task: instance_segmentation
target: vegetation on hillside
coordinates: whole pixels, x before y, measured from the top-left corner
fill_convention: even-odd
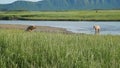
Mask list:
[[[105,10],[110,9],[112,10],[116,9],[120,9],[120,0],[44,0],[36,2],[32,2],[24,0],[20,1],[16,1],[10,4],[0,4],[0,10],[6,11],[13,10],[21,10],[36,11],[42,11],[40,10],[45,11],[45,10],[49,11],[58,10],[60,11],[63,10],[87,10],[102,9],[107,9]]]

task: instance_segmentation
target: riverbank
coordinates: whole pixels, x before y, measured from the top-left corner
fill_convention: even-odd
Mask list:
[[[120,10],[87,10],[89,11],[85,10],[87,11],[43,11],[45,12],[41,11],[1,11],[0,14],[0,20],[27,20],[42,21],[120,21]]]
[[[72,32],[65,30],[67,29],[54,27],[44,26],[36,26],[36,29],[32,31],[35,32],[44,32],[57,33],[72,33]],[[12,29],[25,31],[26,29],[29,25],[15,25],[11,24],[13,25],[9,24],[0,24],[0,29]]]

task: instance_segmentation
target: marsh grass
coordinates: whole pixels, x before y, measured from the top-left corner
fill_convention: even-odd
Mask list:
[[[0,12],[0,19],[11,20],[11,19],[26,20],[60,20],[61,22],[61,20],[65,21],[63,20],[70,21],[79,21],[83,20],[88,21],[120,21],[120,10],[88,10],[84,11],[80,10],[82,11],[30,11],[32,12],[28,11],[23,11],[25,12],[18,11]]]
[[[120,36],[115,36],[109,35],[103,36],[105,35],[93,35],[75,34],[66,34],[54,33],[36,32],[25,32],[21,30],[0,30],[0,67],[3,68],[119,68],[120,66],[120,41],[119,43]]]

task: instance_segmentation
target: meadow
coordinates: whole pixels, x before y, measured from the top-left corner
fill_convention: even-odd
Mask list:
[[[120,40],[119,42],[120,36],[118,35],[114,36],[110,35],[95,35],[77,34],[69,34],[55,33],[37,32],[26,32],[21,30],[7,29],[9,30],[3,29],[1,30],[0,31],[0,67],[3,68],[120,68]]]
[[[59,21],[57,20],[62,21],[120,21],[120,10],[88,10],[84,11],[82,10],[80,11],[1,11],[0,14],[0,19],[3,20],[17,20],[15,19],[20,20],[46,20],[44,21],[48,20],[51,21],[49,20],[55,21]]]

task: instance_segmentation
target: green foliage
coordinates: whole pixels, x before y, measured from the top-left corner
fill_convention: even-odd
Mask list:
[[[15,20],[19,18],[20,17],[12,15],[10,16],[1,16],[0,19],[3,20]]]
[[[106,35],[107,36],[101,35],[93,35],[75,34],[65,34],[53,33],[35,32],[27,32],[16,30],[0,30],[0,67],[3,68],[119,68],[120,66],[120,46],[119,42],[120,36],[116,36]]]
[[[75,21],[73,20],[78,21],[82,20],[99,21],[116,21],[118,20],[119,22],[120,18],[120,10],[92,10],[94,11],[90,10],[92,11],[47,11],[49,12],[45,11],[47,12],[43,11],[45,12],[35,11],[37,12],[33,11],[32,12],[26,11],[15,11],[1,12],[0,15],[0,19],[8,20],[7,19],[7,18],[11,19],[15,19],[13,18],[20,20],[18,19],[23,20],[68,20],[72,21],[70,20]]]

